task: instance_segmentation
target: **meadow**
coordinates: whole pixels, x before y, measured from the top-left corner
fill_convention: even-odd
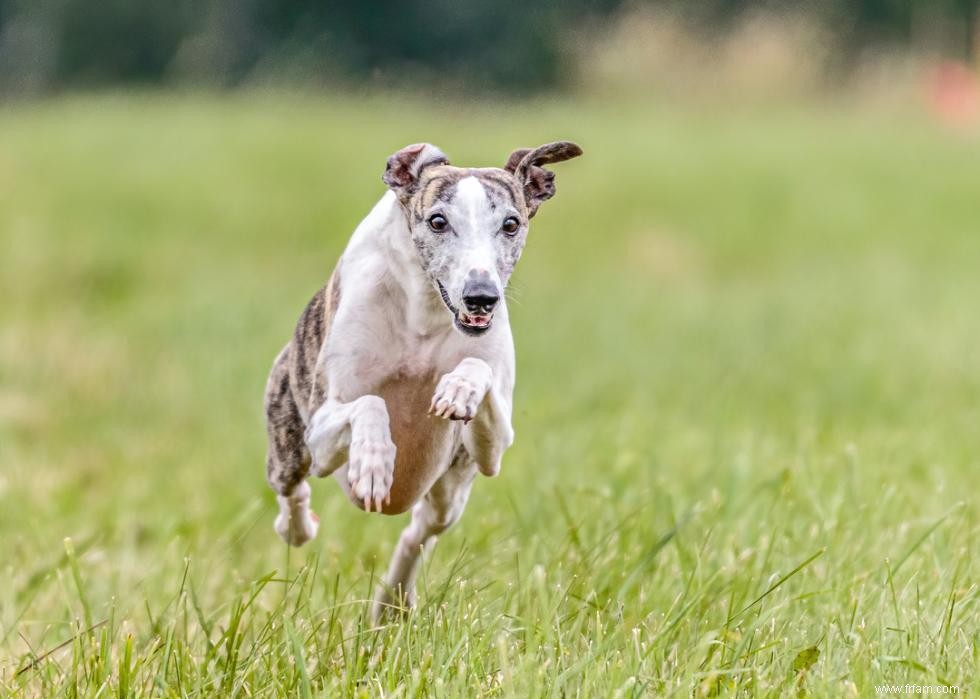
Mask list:
[[[977,481],[980,473],[980,137],[940,127],[920,112],[832,103],[743,107],[559,100],[515,104],[240,93],[226,96],[136,94],[67,97],[0,108],[0,696],[320,696],[407,697],[874,696],[878,684],[975,689],[980,647]],[[419,606],[406,620],[373,628],[367,617],[370,595],[406,520],[355,511],[331,480],[313,483],[320,535],[302,549],[288,550],[272,530],[276,502],[264,479],[265,440],[261,404],[266,373],[308,299],[326,278],[353,228],[381,194],[386,156],[407,143],[432,140],[458,164],[501,165],[512,149],[559,138],[579,141],[586,156],[555,167],[559,194],[538,214],[509,295],[517,347],[516,440],[497,479],[478,479],[462,522],[442,538],[422,574]]]

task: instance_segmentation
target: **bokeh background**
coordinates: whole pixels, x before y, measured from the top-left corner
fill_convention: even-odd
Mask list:
[[[977,1],[819,0],[812,2],[364,2],[0,0],[0,694],[33,696],[158,695],[564,696],[873,695],[882,683],[976,688],[980,626],[976,484],[980,466],[980,105]],[[542,207],[508,296],[519,356],[514,445],[497,480],[478,480],[464,520],[440,543],[423,576],[419,610],[408,622],[371,630],[365,602],[405,520],[360,514],[329,481],[314,483],[314,507],[324,523],[316,541],[290,553],[272,531],[275,501],[264,481],[262,394],[267,371],[308,299],[326,279],[354,227],[384,191],[380,179],[387,156],[409,142],[434,141],[459,165],[501,165],[513,149],[559,139],[578,141],[586,156],[556,166],[558,195]]]
[[[36,95],[56,90],[127,86],[207,87],[216,88],[288,84],[328,90],[335,87],[463,90],[471,94],[521,95],[597,87],[588,77],[624,94],[645,93],[651,84],[687,82],[687,72],[699,66],[709,89],[734,79],[782,88],[847,83],[864,74],[947,59],[971,65],[976,61],[978,4],[973,0],[816,0],[804,3],[781,0],[652,0],[632,3],[619,0],[544,0],[531,4],[510,1],[426,2],[274,2],[270,0],[180,0],[165,4],[141,0],[92,3],[81,0],[5,0],[0,7],[0,85],[8,95]]]

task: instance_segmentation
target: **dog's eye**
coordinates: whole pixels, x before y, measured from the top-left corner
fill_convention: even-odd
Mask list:
[[[503,232],[509,235],[513,235],[519,230],[520,224],[519,220],[515,216],[511,216],[503,221],[502,228]]]
[[[431,230],[435,232],[441,232],[445,230],[448,224],[447,218],[440,214],[433,214],[428,220],[428,225]]]

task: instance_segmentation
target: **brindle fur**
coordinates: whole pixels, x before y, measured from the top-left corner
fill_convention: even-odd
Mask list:
[[[302,313],[290,342],[282,350],[275,361],[267,383],[265,398],[268,437],[267,478],[273,489],[281,495],[288,495],[307,477],[311,464],[311,457],[304,440],[304,434],[310,417],[324,401],[325,393],[322,371],[317,371],[317,363],[321,348],[328,334],[340,300],[340,270],[339,265],[326,284],[315,294]]]

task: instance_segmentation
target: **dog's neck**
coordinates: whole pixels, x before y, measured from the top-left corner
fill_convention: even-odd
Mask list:
[[[402,320],[407,331],[415,336],[429,336],[452,333],[453,329],[449,314],[432,282],[422,268],[417,249],[413,243],[406,213],[393,193],[389,192],[378,203],[369,217],[374,219],[376,212],[378,224],[372,232],[377,251],[383,257],[387,270],[382,281],[393,297],[404,300],[404,305],[399,309],[404,315]]]

